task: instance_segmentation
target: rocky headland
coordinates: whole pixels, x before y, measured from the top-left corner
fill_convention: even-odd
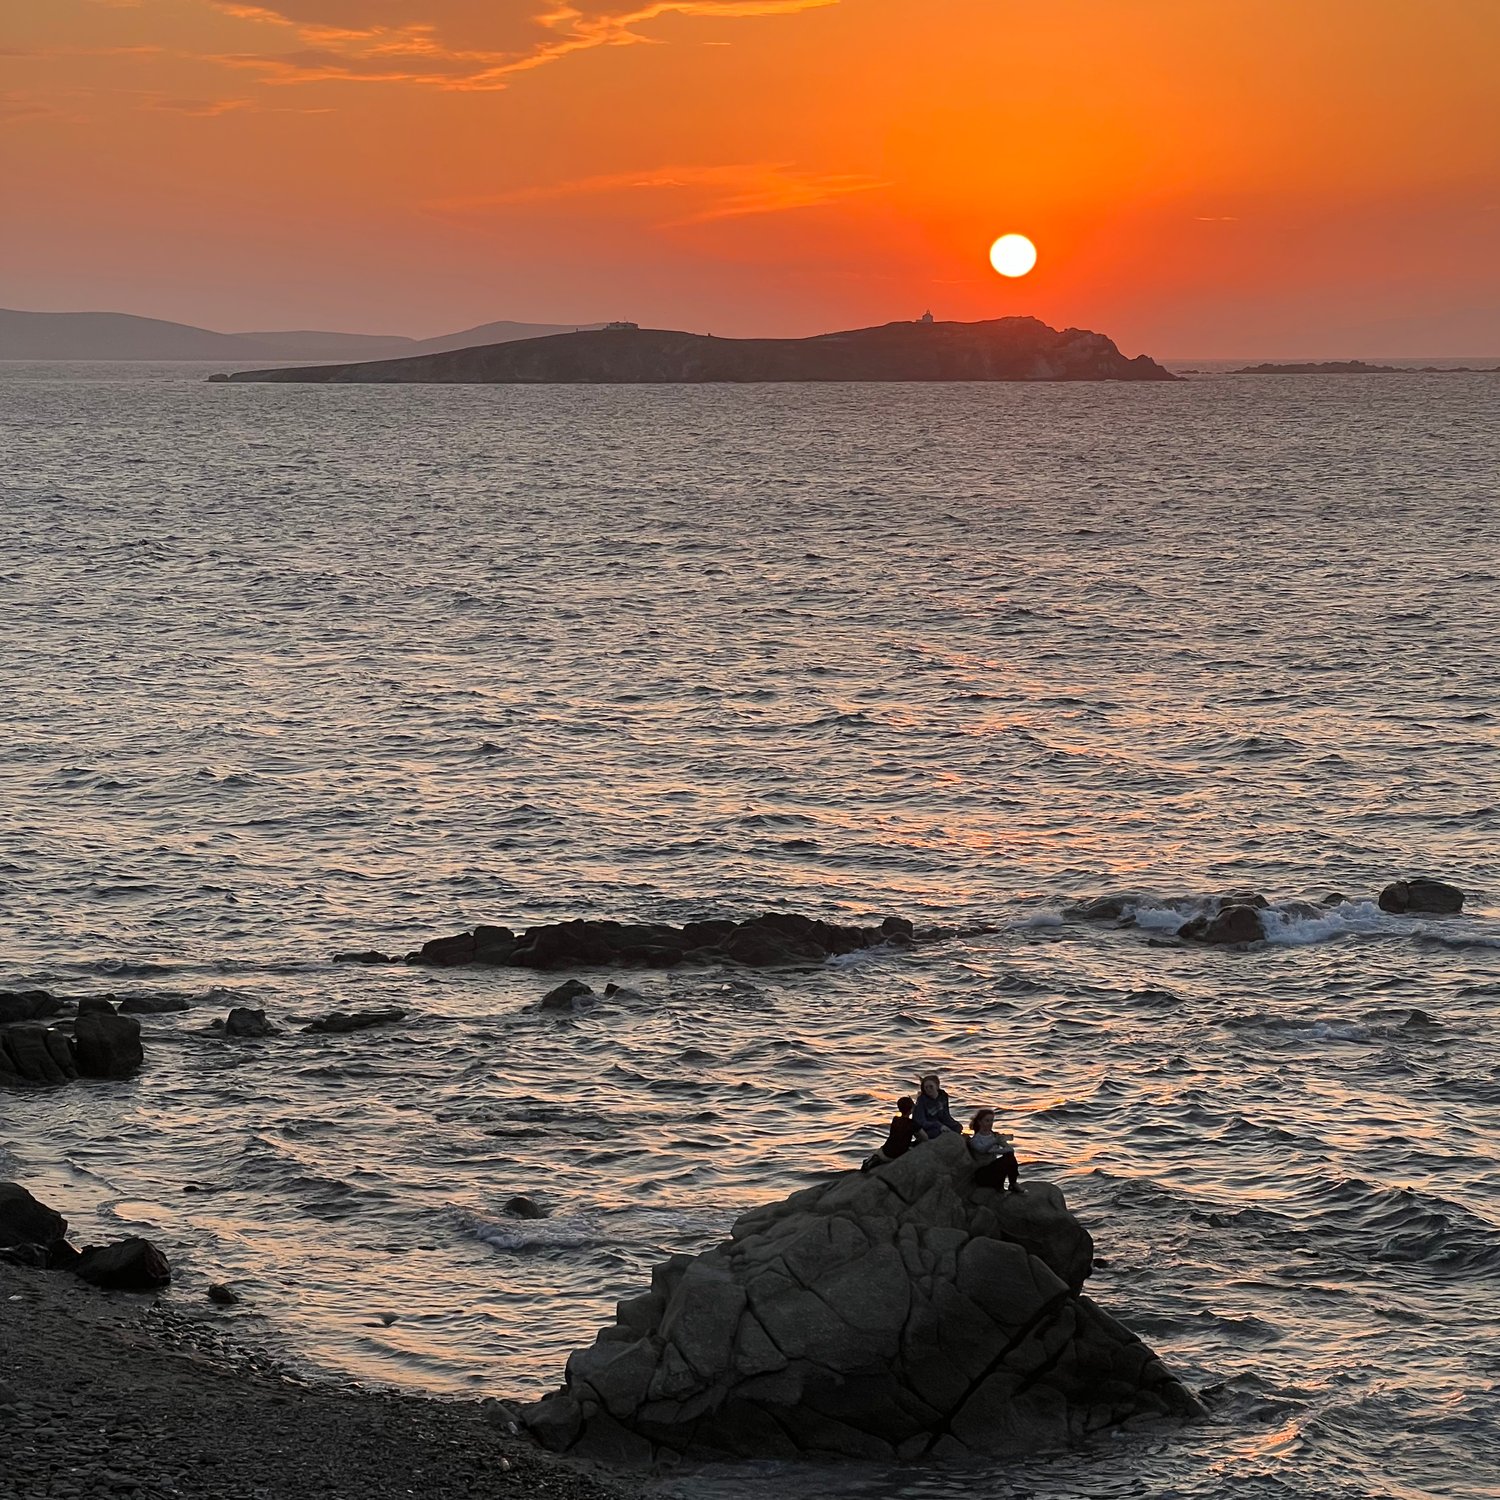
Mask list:
[[[880,1461],[1003,1455],[1075,1442],[1108,1429],[1193,1418],[1200,1404],[1148,1347],[1081,1292],[1094,1260],[1092,1241],[1054,1186],[1034,1181],[1020,1194],[976,1184],[977,1163],[964,1140],[950,1134],[870,1172],[852,1172],[741,1216],[728,1241],[696,1257],[676,1255],[655,1270],[649,1292],[618,1305],[616,1322],[569,1360],[563,1389],[521,1410],[522,1423],[549,1449],[619,1462],[652,1463],[684,1456],[730,1455],[761,1459],[843,1456]]]
[[[1012,317],[976,322],[902,322],[799,339],[731,339],[673,331],[620,326],[495,344],[418,357],[345,364],[244,371],[210,378],[230,382],[531,384],[536,383],[680,383],[1014,381],[1172,381],[1178,377],[1144,355],[1128,359],[1105,335],[1078,329],[1057,330],[1031,317]]]

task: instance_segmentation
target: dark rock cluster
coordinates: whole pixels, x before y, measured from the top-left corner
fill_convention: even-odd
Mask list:
[[[1302,920],[1319,918],[1351,899],[1342,893],[1332,893],[1315,904],[1304,901],[1271,902],[1258,892],[1236,892],[1198,902],[1175,901],[1164,903],[1170,909],[1192,914],[1176,928],[1175,936],[1182,941],[1220,946],[1243,946],[1267,939],[1267,913],[1283,919]],[[1456,914],[1462,911],[1466,895],[1459,887],[1430,877],[1413,877],[1389,883],[1379,894],[1378,906],[1391,914]],[[1133,926],[1137,908],[1164,904],[1139,893],[1119,893],[1079,901],[1068,908],[1068,915],[1086,921],[1110,921]]]
[[[64,1007],[62,1002],[42,991],[0,994],[0,1085],[57,1085],[79,1078],[126,1078],[136,1072],[143,1062],[140,1023],[131,1016],[119,1014],[107,997],[89,997],[81,1001],[70,1032],[48,1022]]]
[[[691,922],[679,927],[661,923],[625,923],[614,920],[584,919],[534,926],[518,933],[507,927],[484,925],[450,937],[433,939],[406,957],[406,962],[439,967],[479,964],[545,970],[581,967],[667,968],[683,964],[735,963],[750,967],[807,966],[820,964],[833,956],[882,945],[908,946],[916,939],[912,923],[900,917],[887,917],[878,927],[835,924],[792,913],[770,913],[742,922],[725,919]],[[397,961],[375,951],[336,954],[334,962],[381,963]]]
[[[111,1290],[152,1291],[169,1285],[172,1270],[164,1253],[148,1240],[134,1236],[105,1247],[88,1246],[79,1252],[67,1240],[67,1223],[61,1214],[39,1202],[20,1184],[0,1181],[0,1258],[15,1264],[42,1269],[70,1269],[92,1285]]]

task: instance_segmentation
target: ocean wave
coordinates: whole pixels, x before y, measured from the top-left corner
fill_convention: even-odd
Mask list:
[[[1198,917],[1213,917],[1227,905],[1250,904],[1258,906],[1264,944],[1286,946],[1309,946],[1361,937],[1376,937],[1436,943],[1452,947],[1500,948],[1500,933],[1475,924],[1487,922],[1480,916],[1441,917],[1386,913],[1372,900],[1324,899],[1321,903],[1298,899],[1262,902],[1262,898],[1249,896],[1187,895],[1170,897],[1135,891],[1082,899],[1063,907],[1064,918],[1175,935],[1184,924]]]
[[[1287,1233],[1298,1246],[1308,1245],[1309,1230],[1316,1233],[1317,1241],[1354,1259],[1383,1264],[1407,1264],[1442,1273],[1464,1274],[1500,1269],[1500,1227],[1459,1203],[1433,1193],[1356,1178],[1321,1183],[1303,1195],[1304,1204],[1289,1216]],[[1403,1172],[1399,1140],[1378,1149],[1389,1158],[1389,1177],[1399,1179]]]

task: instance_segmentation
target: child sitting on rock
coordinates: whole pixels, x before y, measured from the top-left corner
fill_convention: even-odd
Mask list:
[[[898,1113],[892,1118],[886,1142],[863,1163],[861,1170],[868,1171],[879,1165],[896,1160],[910,1149],[917,1128],[912,1118],[914,1103],[912,1098],[904,1096],[897,1101]]]
[[[972,1153],[983,1160],[973,1180],[976,1185],[1021,1193],[1025,1191],[1018,1182],[1018,1164],[1011,1136],[995,1132],[995,1112],[991,1109],[982,1109],[973,1116],[970,1125],[971,1135],[968,1143]]]

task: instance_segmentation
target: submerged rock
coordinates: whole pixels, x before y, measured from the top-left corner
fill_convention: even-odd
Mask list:
[[[439,967],[480,964],[548,970],[576,967],[668,968],[681,964],[737,963],[753,967],[821,964],[831,957],[881,945],[908,946],[914,941],[914,926],[904,918],[888,917],[877,928],[830,923],[791,913],[770,913],[742,922],[723,920],[691,922],[679,927],[656,923],[624,923],[612,920],[580,920],[536,926],[516,935],[510,928],[479,925],[471,932],[431,940],[407,957],[407,962]]]
[[[1439,880],[1423,877],[1416,877],[1390,883],[1379,893],[1378,904],[1382,910],[1394,914],[1418,913],[1441,914],[1453,914],[1461,911],[1465,900],[1465,894],[1460,888]]]
[[[189,1010],[189,1001],[183,996],[152,996],[138,995],[124,997],[119,1002],[119,1013],[124,1014],[146,1014],[150,1015],[180,1012]]]
[[[524,1409],[521,1419],[544,1446],[604,1459],[648,1461],[681,1454],[790,1458],[841,1454],[878,1461],[1018,1452],[1077,1439],[1135,1419],[1192,1417],[1199,1404],[1146,1346],[1079,1291],[1092,1262],[1092,1241],[1054,1186],[1032,1182],[1023,1196],[974,1185],[975,1162],[958,1136],[946,1136],[868,1173],[851,1172],[740,1217],[728,1241],[698,1257],[674,1256],[654,1271],[649,1293],[618,1305],[616,1323],[569,1360],[565,1388]]]
[[[350,1013],[338,1011],[312,1021],[304,1027],[305,1031],[319,1033],[346,1033],[395,1023],[405,1019],[406,1011],[400,1007],[388,1007]]]
[[[574,1002],[595,994],[592,987],[580,981],[570,979],[552,989],[543,995],[539,1003],[541,1009],[546,1010],[556,1009],[571,1010],[574,1006]]]
[[[503,1211],[516,1218],[534,1220],[548,1217],[547,1210],[527,1195],[516,1195],[507,1200],[503,1207]]]

